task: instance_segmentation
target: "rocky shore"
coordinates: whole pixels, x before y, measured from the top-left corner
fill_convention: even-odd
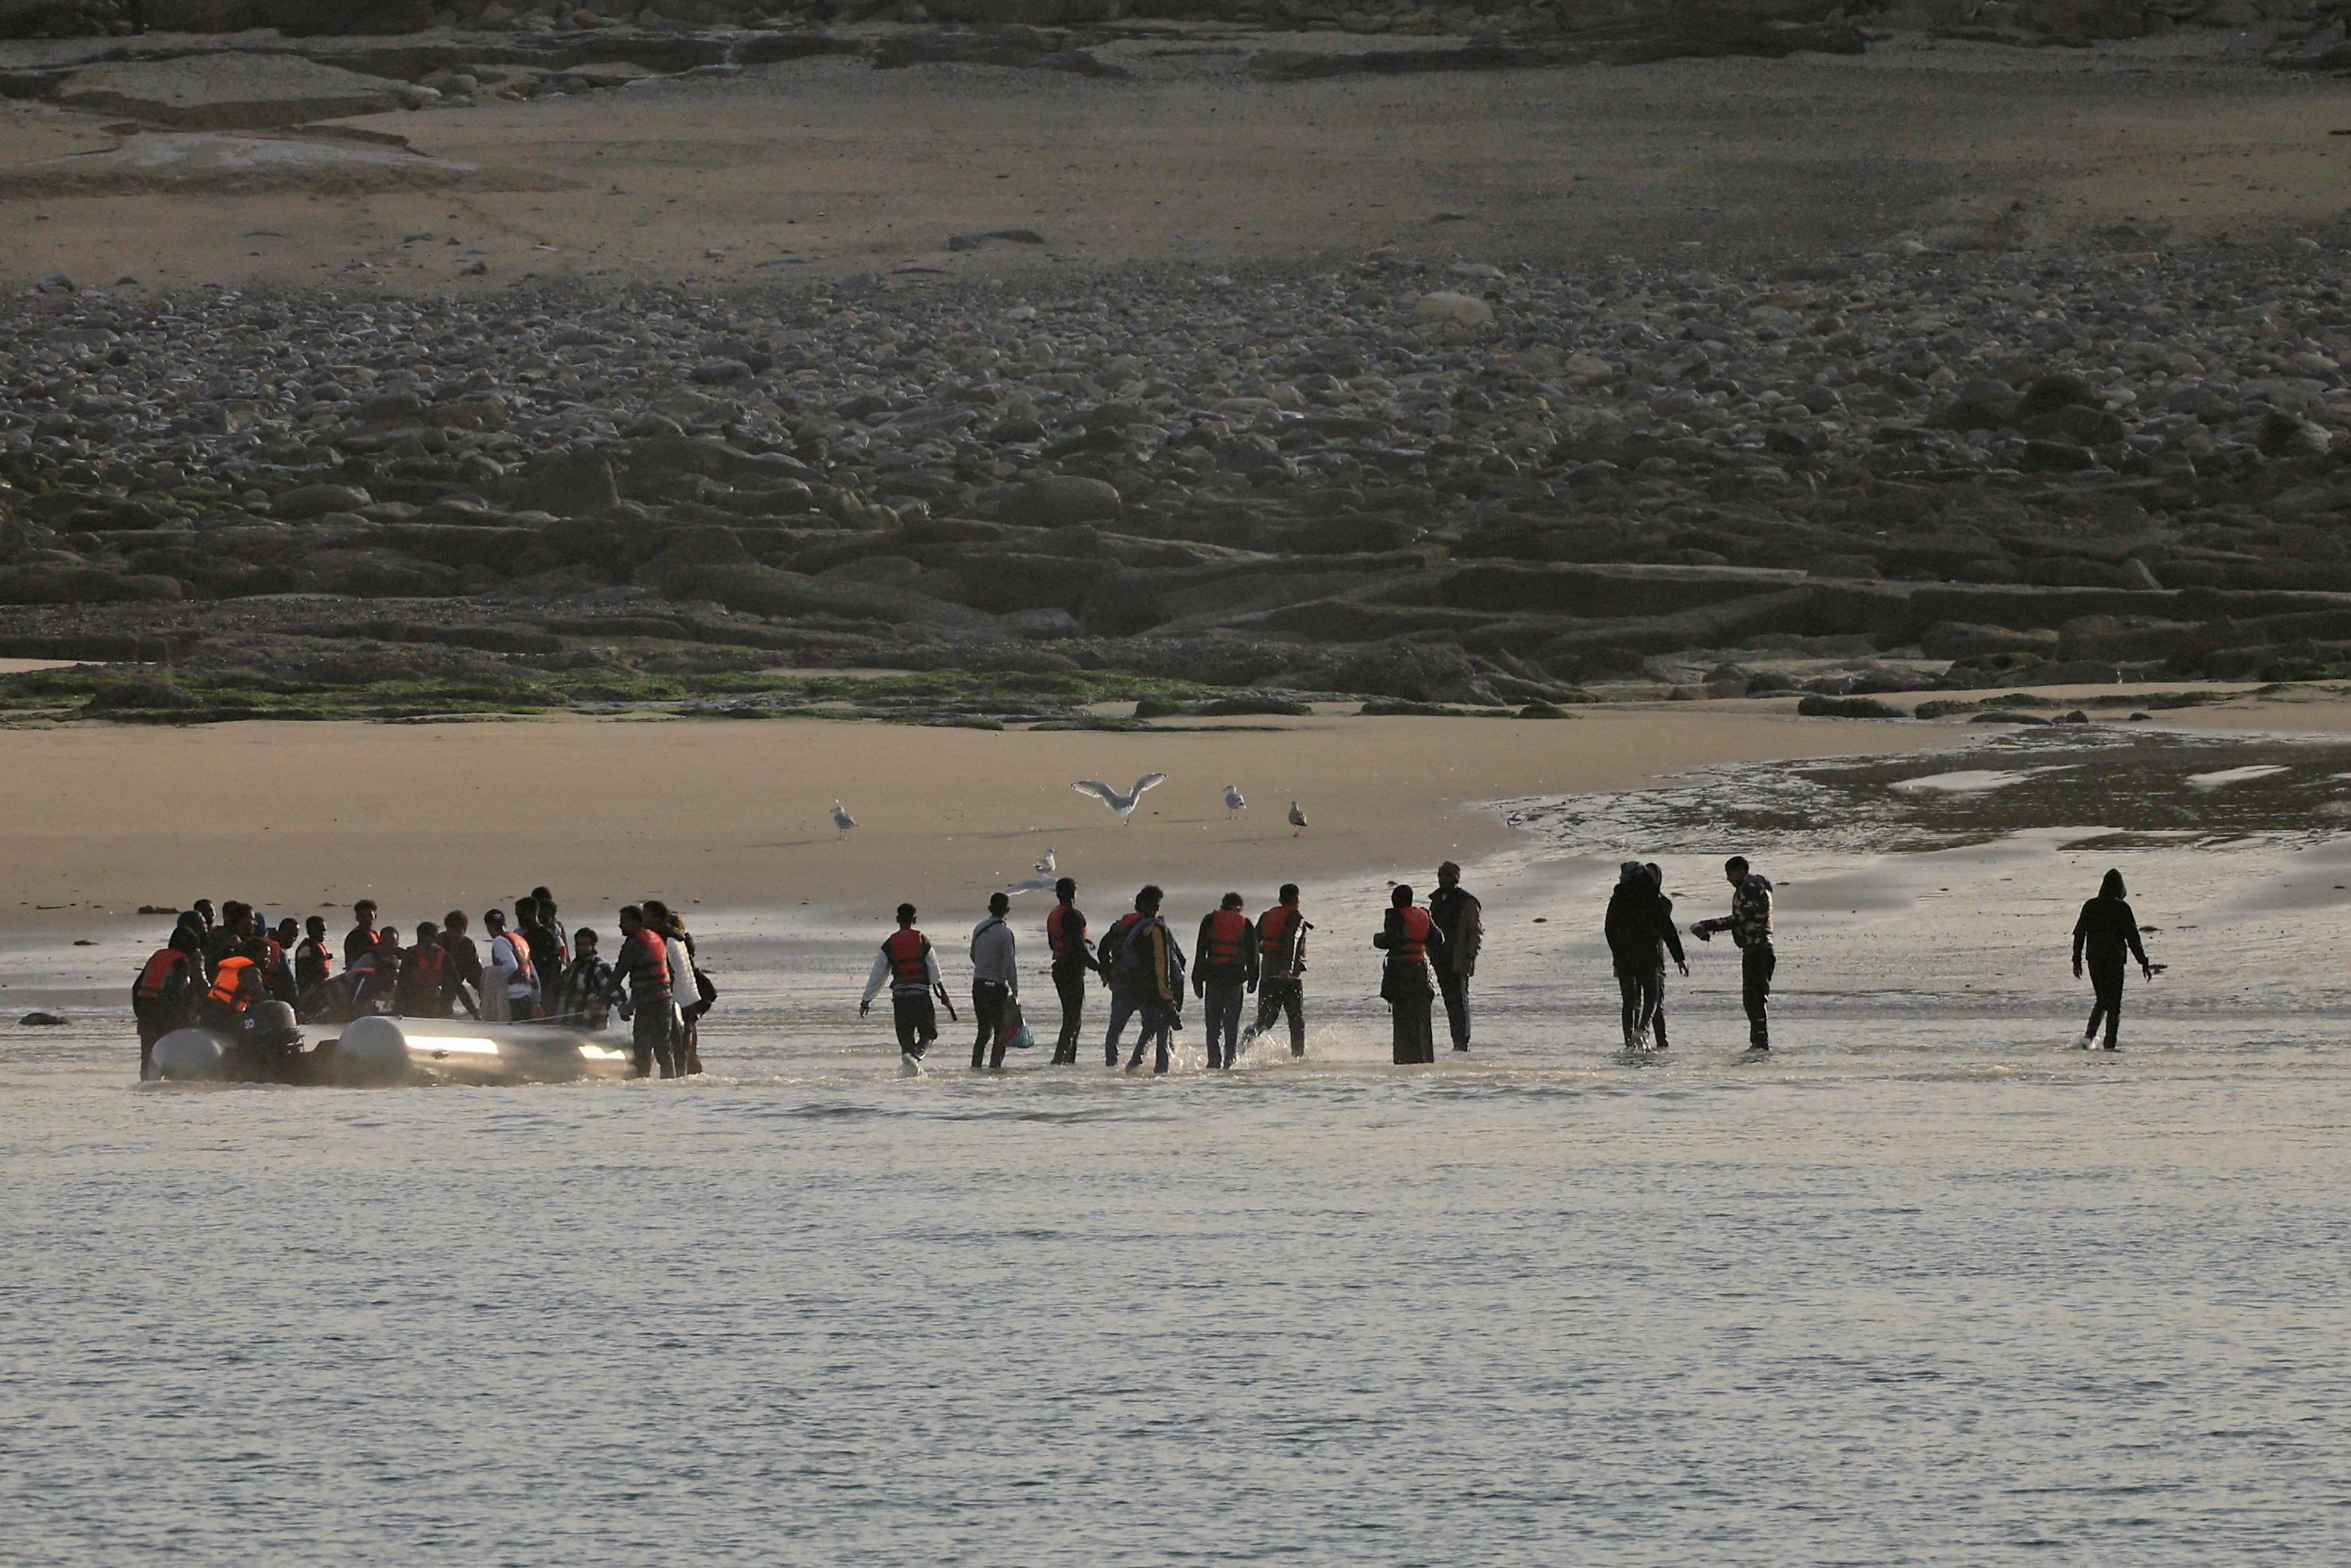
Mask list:
[[[1890,254],[1742,269],[1431,266],[1375,253],[1345,268],[947,283],[903,275],[747,291],[513,289],[455,300],[213,291],[172,298],[53,279],[0,313],[0,656],[170,660],[175,674],[11,677],[113,713],[200,708],[172,681],[366,693],[419,680],[496,707],[716,693],[755,706],[778,669],[880,668],[1047,682],[1064,708],[1104,695],[1248,691],[1507,706],[1636,692],[1856,691],[2190,676],[2291,680],[2351,672],[2351,394],[2343,262],[2306,243],[2183,255]]]

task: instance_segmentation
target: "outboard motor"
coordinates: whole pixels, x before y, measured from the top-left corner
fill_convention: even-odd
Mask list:
[[[283,1001],[270,1000],[251,1006],[240,1020],[233,1050],[235,1076],[267,1081],[288,1081],[294,1076],[304,1038],[293,1009]]]

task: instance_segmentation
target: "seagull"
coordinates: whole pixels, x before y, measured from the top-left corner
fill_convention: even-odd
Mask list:
[[[1308,820],[1297,801],[1292,800],[1288,813],[1288,820],[1294,828],[1293,837],[1301,836],[1303,831],[1308,825]]]
[[[831,820],[836,828],[838,840],[844,841],[849,832],[859,824],[844,809],[837,799],[832,805],[831,812]]]
[[[1235,785],[1228,784],[1224,790],[1224,802],[1228,807],[1228,816],[1236,816],[1246,809],[1248,801]]]
[[[1055,873],[1058,868],[1057,855],[1055,850],[1049,846],[1042,855],[1034,862],[1033,869],[1040,875],[1050,876]]]
[[[1165,781],[1165,773],[1151,773],[1139,778],[1130,791],[1121,792],[1098,780],[1079,781],[1073,784],[1073,790],[1098,799],[1115,814],[1122,822],[1129,822],[1144,792]]]
[[[1056,878],[1041,874],[1010,885],[1005,890],[1008,894],[1016,896],[1026,893],[1052,891],[1056,885]]]

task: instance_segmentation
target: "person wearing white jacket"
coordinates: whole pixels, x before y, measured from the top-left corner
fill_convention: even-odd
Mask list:
[[[1005,1051],[1001,1026],[1008,1004],[1017,998],[1018,984],[1015,935],[1005,917],[1009,908],[1009,896],[1000,892],[991,895],[988,915],[973,931],[971,945],[976,1035],[971,1067],[1001,1069]]]
[[[663,901],[647,899],[643,905],[646,926],[663,935],[671,980],[672,1037],[680,1076],[699,1072],[700,1067],[695,1052],[694,1020],[699,1016],[686,1011],[698,999],[699,992],[693,958],[677,917]]]
[[[484,913],[485,930],[490,938],[490,981],[485,988],[484,1002],[497,1010],[494,1021],[526,1022],[537,1015],[539,992],[527,939],[507,928],[504,911],[494,908]]]

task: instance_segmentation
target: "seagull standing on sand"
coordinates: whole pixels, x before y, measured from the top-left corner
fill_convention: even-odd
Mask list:
[[[859,824],[844,809],[837,799],[833,803],[831,811],[831,820],[837,830],[837,841],[845,841],[849,831]]]
[[[1248,802],[1236,785],[1228,784],[1225,787],[1223,799],[1228,811],[1228,819],[1237,816],[1246,809]]]
[[[1034,862],[1033,871],[1040,876],[1051,876],[1057,872],[1058,866],[1056,852],[1053,848],[1049,846],[1042,855]]]
[[[1165,774],[1155,772],[1141,777],[1130,790],[1122,792],[1098,780],[1079,781],[1073,784],[1073,790],[1097,799],[1112,810],[1123,823],[1128,824],[1144,792],[1165,781]]]
[[[1290,803],[1288,813],[1288,820],[1294,829],[1293,837],[1301,836],[1303,831],[1308,825],[1308,820],[1297,801],[1293,800]]]

